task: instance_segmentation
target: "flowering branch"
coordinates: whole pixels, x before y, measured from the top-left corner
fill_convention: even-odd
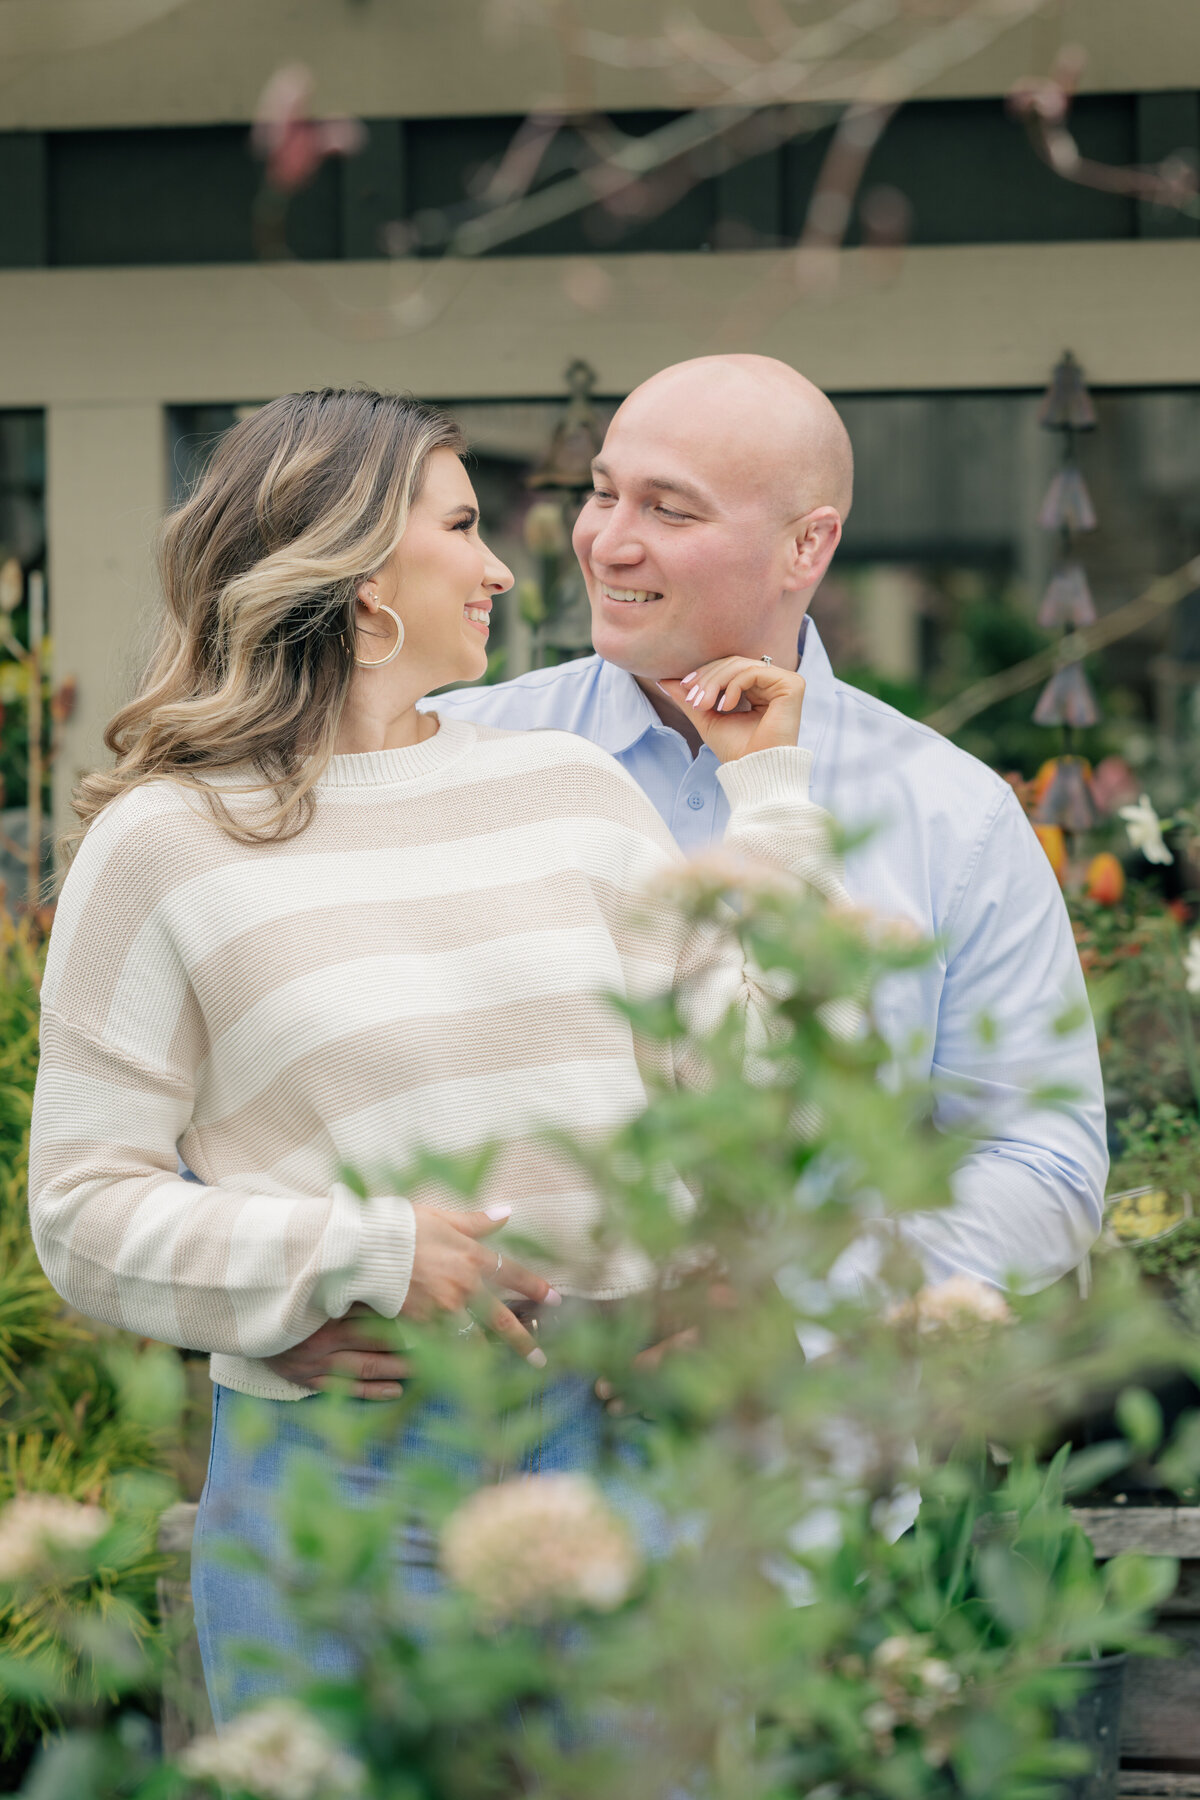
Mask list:
[[[803,232],[769,310],[785,311],[801,292],[828,285],[871,151],[898,105],[1048,5],[1050,0],[948,0],[952,13],[930,28],[922,18],[906,42],[872,60],[871,43],[908,25],[913,14],[900,0],[849,0],[829,16],[804,25],[793,22],[779,0],[756,0],[757,39],[733,40],[714,32],[691,13],[675,18],[659,36],[624,37],[581,24],[571,7],[550,1],[539,10],[559,38],[569,71],[608,67],[667,69],[679,87],[703,98],[693,109],[642,137],[630,137],[598,114],[583,82],[573,100],[563,96],[528,118],[479,192],[463,205],[422,220],[419,235],[407,221],[385,228],[384,242],[392,257],[403,258],[416,247],[452,258],[475,258],[600,204],[616,218],[645,218],[663,210],[697,182],[799,136],[837,125],[809,204]],[[312,78],[296,69],[283,71],[264,95],[257,132],[268,153],[268,173],[285,182],[328,154],[351,154],[342,136],[347,120],[316,125],[305,116]],[[318,309],[329,323],[340,313],[356,337],[425,328],[445,304],[435,269],[424,269],[403,295],[373,314],[359,314],[323,298]],[[549,145],[569,123],[593,159],[551,185],[533,191]],[[907,209],[902,196],[889,194],[863,219],[868,241],[896,248],[907,233]],[[259,232],[274,259],[284,256],[281,228]],[[489,12],[501,24],[513,17],[515,0],[494,1]],[[746,301],[751,310],[765,298],[760,283]],[[526,5],[515,10],[522,23],[530,16]]]
[[[1173,154],[1157,164],[1125,167],[1103,163],[1083,156],[1069,124],[1070,112],[1086,62],[1086,52],[1076,45],[1062,50],[1049,77],[1027,77],[1015,85],[1008,97],[1009,111],[1024,124],[1035,153],[1059,176],[1078,185],[1172,208],[1193,217],[1200,217],[1200,180],[1195,166],[1183,155]]]

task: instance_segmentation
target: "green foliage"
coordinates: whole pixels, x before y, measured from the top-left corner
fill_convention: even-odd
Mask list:
[[[1157,1445],[1162,1426],[1140,1377],[1199,1358],[1120,1260],[1103,1265],[1086,1306],[1069,1281],[1015,1302],[1011,1323],[969,1284],[956,1310],[930,1300],[898,1224],[948,1203],[950,1173],[964,1146],[930,1130],[928,1093],[877,1079],[886,1052],[866,1010],[862,1031],[847,1036],[830,1002],[857,1003],[924,955],[806,903],[754,895],[733,919],[697,892],[695,911],[737,935],[778,998],[770,1032],[749,1051],[737,1016],[702,1043],[686,1038],[673,1003],[621,1004],[635,1029],[708,1073],[702,1092],[666,1085],[608,1142],[563,1142],[605,1200],[606,1232],[644,1246],[661,1272],[657,1287],[615,1309],[564,1306],[545,1326],[546,1375],[607,1380],[610,1464],[657,1521],[656,1546],[589,1607],[566,1582],[604,1533],[559,1540],[552,1489],[535,1479],[537,1534],[496,1522],[497,1494],[474,1474],[537,1440],[542,1375],[478,1332],[461,1335],[452,1321],[379,1327],[405,1346],[414,1374],[399,1402],[368,1408],[331,1395],[306,1403],[306,1423],[326,1449],[296,1457],[279,1500],[280,1551],[271,1569],[304,1624],[352,1636],[365,1664],[355,1679],[309,1682],[259,1645],[246,1655],[304,1692],[296,1730],[321,1727],[360,1762],[368,1800],[509,1800],[536,1791],[564,1800],[656,1800],[683,1789],[713,1800],[778,1800],[817,1793],[870,1800],[1048,1800],[1082,1753],[1053,1737],[1054,1718],[1085,1680],[1077,1664],[1103,1648],[1151,1648],[1149,1618],[1175,1577],[1172,1563],[1122,1556],[1100,1570],[1070,1513],[1070,1495]],[[119,1724],[64,1739],[32,1778],[72,1782],[72,1800],[165,1795],[174,1777],[120,1742],[120,1701],[136,1693],[136,1656],[111,1671]],[[332,1459],[355,1462],[432,1401],[448,1458],[407,1457],[382,1494],[350,1505],[332,1476]],[[1043,1461],[1042,1446],[1094,1393],[1117,1390],[1122,1438]],[[449,1579],[419,1601],[395,1593],[396,1535],[415,1524],[440,1543]],[[151,1421],[175,1404],[170,1385],[121,1363],[127,1409]],[[420,1172],[467,1196],[488,1164],[483,1144],[476,1155],[422,1158]],[[1162,1454],[1179,1482],[1195,1470],[1200,1438],[1185,1420]],[[878,1273],[867,1286],[845,1277],[845,1253],[866,1238],[876,1247]],[[925,1495],[918,1529],[900,1536],[888,1525],[915,1479]],[[690,1350],[647,1360],[644,1347],[685,1331]],[[470,1499],[472,1559],[449,1554]],[[237,1780],[253,1795],[282,1792],[254,1774]],[[59,1705],[81,1678],[59,1667]]]
[[[1133,1153],[1170,1151],[1172,1138],[1180,1145],[1200,1114],[1200,1062],[1196,1046],[1198,1012],[1195,998],[1186,992],[1184,964],[1186,937],[1177,917],[1156,897],[1132,883],[1122,904],[1110,908],[1080,897],[1072,897],[1071,908],[1080,952],[1097,1015],[1108,1102],[1117,1118],[1137,1114],[1126,1148]],[[1184,1126],[1178,1115],[1156,1112],[1163,1103],[1191,1116],[1191,1126]],[[1139,1144],[1136,1132],[1149,1125],[1150,1135]],[[1166,1129],[1174,1116],[1180,1129]]]
[[[152,1379],[167,1383],[180,1366],[172,1352],[140,1352],[69,1314],[41,1271],[29,1233],[26,1198],[29,1130],[38,1053],[38,1003],[42,948],[34,927],[0,914],[0,1506],[16,1493],[49,1493],[114,1506],[127,1471],[165,1469],[177,1408],[160,1406],[155,1417],[121,1398]],[[160,1565],[145,1518],[131,1546],[126,1541],[119,1556],[96,1567],[94,1578],[46,1593],[0,1596],[0,1766],[17,1763],[57,1715],[55,1698],[64,1682],[95,1703],[115,1690],[84,1641],[98,1628],[127,1636],[137,1647],[148,1644],[154,1609],[154,1577]],[[139,1678],[146,1679],[138,1651]]]

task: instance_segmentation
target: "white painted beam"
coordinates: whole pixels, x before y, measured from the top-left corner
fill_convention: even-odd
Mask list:
[[[826,299],[798,297],[788,252],[609,256],[596,259],[585,286],[605,297],[598,311],[582,310],[570,294],[571,259],[524,257],[438,264],[347,263],[100,270],[35,270],[0,272],[0,406],[156,404],[255,400],[296,388],[360,381],[444,399],[559,396],[566,362],[582,354],[597,368],[600,392],[618,395],[668,362],[725,348],[755,349],[783,357],[832,392],[1039,387],[1063,347],[1070,344],[1096,385],[1187,385],[1200,383],[1200,240],[924,248],[911,250],[892,272],[878,270],[866,251],[845,252],[840,283]],[[426,278],[430,319],[418,330],[388,319],[386,311]]]
[[[167,460],[162,407],[152,402],[102,404],[58,400],[49,407],[47,421],[48,567],[55,681],[75,675],[79,690],[78,708],[67,728],[54,776],[54,818],[60,831],[73,820],[69,795],[80,773],[103,759],[103,730],[112,713],[132,692],[145,639],[146,615],[153,596],[152,543],[167,497]]]

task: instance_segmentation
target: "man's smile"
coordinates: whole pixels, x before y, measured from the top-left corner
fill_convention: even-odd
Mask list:
[[[604,598],[619,604],[639,604],[662,599],[663,594],[650,590],[617,588],[605,583],[600,583],[600,592]]]

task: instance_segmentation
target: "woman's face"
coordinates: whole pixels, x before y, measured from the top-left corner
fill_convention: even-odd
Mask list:
[[[494,597],[512,587],[512,573],[480,540],[478,507],[473,487],[457,454],[441,448],[430,455],[421,495],[411,510],[403,537],[389,561],[358,590],[375,592],[382,603],[393,608],[404,624],[404,645],[396,660],[373,676],[410,691],[416,684],[416,698],[451,682],[478,680],[486,671],[490,618]],[[382,658],[395,642],[395,627],[385,613],[370,618],[360,605],[358,655]]]

